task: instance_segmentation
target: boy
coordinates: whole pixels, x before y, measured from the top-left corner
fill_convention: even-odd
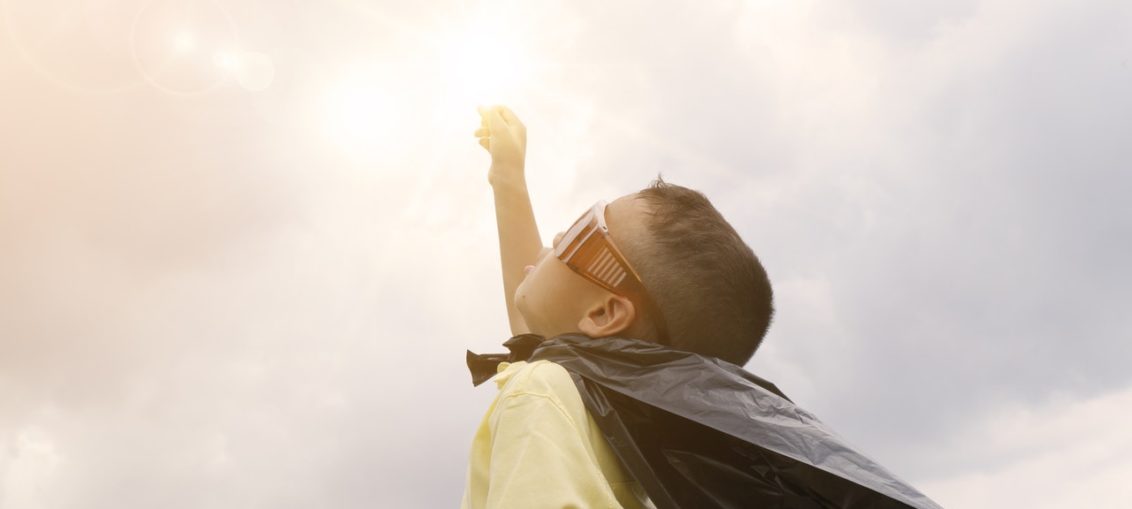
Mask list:
[[[542,248],[524,179],[525,127],[507,107],[481,109],[484,125],[475,134],[493,157],[488,179],[494,191],[505,293],[512,334],[532,333],[548,338],[577,331],[591,338],[620,336],[665,342],[675,348],[712,356],[743,366],[755,351],[769,324],[772,313],[772,292],[766,273],[753,253],[701,193],[658,181],[652,187],[592,209],[583,215],[607,223],[610,253],[596,263],[593,273],[562,260],[565,231],[557,235],[551,248]],[[639,484],[626,474],[585,408],[569,373],[555,363],[541,361],[501,365],[496,381],[501,390],[475,436],[463,507],[645,507],[649,503]]]
[[[775,386],[741,369],[761,343],[773,315],[771,285],[757,257],[701,193],[657,180],[649,189],[589,208],[546,249],[541,245],[524,179],[525,128],[509,109],[481,109],[484,126],[475,133],[492,157],[489,179],[494,191],[504,283],[513,338],[506,343],[511,355],[467,355],[476,385],[494,375],[499,391],[474,437],[462,508],[750,507],[939,508],[936,504],[848,446],[813,416],[794,405]]]

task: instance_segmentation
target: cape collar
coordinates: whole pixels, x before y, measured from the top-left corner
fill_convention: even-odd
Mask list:
[[[579,348],[612,355],[617,351],[623,354],[627,351],[634,353],[643,351],[654,352],[670,352],[679,355],[692,355],[685,352],[679,352],[651,341],[612,336],[594,339],[579,333],[562,334],[548,339],[540,335],[527,333],[514,336],[502,344],[510,353],[498,353],[478,354],[466,350],[466,362],[472,377],[473,386],[477,386],[494,377],[498,372],[499,364],[503,362],[511,363],[531,360],[539,349],[554,349],[562,347]]]
[[[472,376],[472,382],[475,387],[496,376],[498,365],[502,362],[513,362],[525,361],[529,359],[537,347],[545,341],[545,337],[535,334],[523,334],[512,337],[502,344],[509,349],[509,353],[476,354],[468,350],[466,354],[467,365]]]

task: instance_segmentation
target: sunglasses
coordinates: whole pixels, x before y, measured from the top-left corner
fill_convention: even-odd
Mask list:
[[[629,297],[636,297],[644,301],[663,344],[668,344],[666,323],[654,301],[650,298],[640,277],[614,243],[610,235],[605,216],[606,202],[598,201],[594,206],[580,217],[553,246],[555,256],[577,273],[614,294]]]

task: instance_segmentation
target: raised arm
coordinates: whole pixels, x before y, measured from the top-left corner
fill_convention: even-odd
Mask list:
[[[514,304],[515,291],[524,277],[524,266],[535,264],[542,246],[526,184],[524,172],[525,168],[526,128],[507,107],[497,106],[490,108],[480,108],[482,126],[475,133],[480,143],[491,155],[492,161],[489,173],[489,182],[493,189],[498,231],[505,298],[512,335],[530,332]]]

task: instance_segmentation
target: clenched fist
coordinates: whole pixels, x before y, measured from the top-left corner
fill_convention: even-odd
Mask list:
[[[492,159],[488,177],[492,186],[505,182],[517,182],[523,180],[526,146],[526,128],[511,110],[503,106],[478,107],[481,118],[481,127],[474,132],[480,143],[490,154]]]

